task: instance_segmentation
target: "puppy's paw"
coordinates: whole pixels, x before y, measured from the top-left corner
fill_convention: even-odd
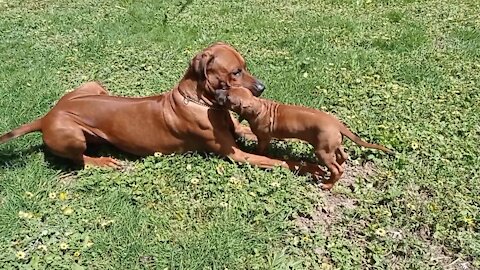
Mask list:
[[[334,185],[334,183],[321,183],[320,185],[321,189],[327,191],[332,189]]]

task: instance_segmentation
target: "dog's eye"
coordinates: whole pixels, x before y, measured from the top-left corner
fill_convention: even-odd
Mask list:
[[[234,76],[239,76],[241,74],[242,70],[240,69],[238,69],[236,70],[232,73]]]

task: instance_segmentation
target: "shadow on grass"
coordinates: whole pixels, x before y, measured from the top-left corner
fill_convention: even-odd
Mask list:
[[[71,173],[83,169],[83,167],[68,159],[57,156],[51,153],[44,144],[40,144],[21,150],[8,148],[0,150],[0,169],[14,168],[31,166],[31,160],[27,157],[38,152],[43,153],[44,161],[49,168],[60,171],[64,173]],[[269,146],[267,156],[273,158],[284,160],[299,161],[305,161],[311,163],[319,163],[314,155],[312,149],[306,148],[305,143],[295,142],[296,143],[273,140]],[[137,161],[145,157],[137,156],[122,151],[111,145],[107,144],[100,144],[88,145],[85,155],[93,157],[111,157],[121,161],[126,161],[128,162]],[[240,148],[251,153],[255,153],[256,146],[256,142],[242,139],[237,141]],[[206,158],[211,155],[210,153],[194,152]],[[214,154],[218,158],[224,158],[224,157]],[[318,182],[318,179],[311,179],[315,182]]]
[[[318,163],[318,159],[314,156],[313,149],[309,144],[305,142],[289,142],[282,140],[277,140],[273,139],[269,145],[267,151],[267,156],[284,160],[300,161],[304,161],[312,163]],[[246,140],[242,138],[236,141],[240,147],[244,150],[251,153],[256,153],[257,142]]]
[[[136,161],[144,157],[137,156],[124,152],[113,146],[108,144],[103,144],[101,145],[88,145],[87,149],[84,154],[91,157],[111,157],[120,161]],[[42,151],[45,153],[45,160],[53,169],[60,170],[65,172],[69,172],[83,169],[83,166],[77,164],[70,160],[57,156],[53,154],[44,146]]]
[[[0,151],[0,168],[5,169],[3,168],[16,167],[22,167],[26,166],[28,162],[25,156],[30,155],[34,153],[42,150],[43,146],[41,145],[34,145],[36,146],[32,146],[27,149],[21,151],[7,152],[9,150],[4,150]]]
[[[52,154],[42,143],[38,145],[32,146],[24,150],[9,153],[4,150],[0,151],[0,168],[3,169],[11,167],[24,167],[30,164],[26,156],[39,152],[43,152],[45,161],[52,169],[67,172],[75,171],[84,168],[70,160]],[[144,158],[126,153],[118,149],[111,145],[105,144],[103,145],[88,145],[85,155],[96,157],[105,156],[112,157],[121,161],[135,161]]]
[[[169,21],[173,21],[173,19],[177,17],[182,13],[184,12],[187,7],[193,3],[193,0],[186,0],[185,2],[181,2],[178,6],[179,6],[179,10],[174,14],[169,17],[165,12],[164,17],[162,20],[162,25],[166,26]]]

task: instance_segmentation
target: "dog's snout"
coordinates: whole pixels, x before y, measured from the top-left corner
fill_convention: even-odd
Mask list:
[[[257,80],[256,84],[255,85],[256,90],[260,93],[262,93],[265,89],[266,88],[263,82]]]

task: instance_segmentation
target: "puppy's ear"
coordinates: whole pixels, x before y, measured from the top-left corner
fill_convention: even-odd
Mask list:
[[[214,60],[214,56],[211,51],[207,50],[196,55],[192,61],[191,66],[192,66],[195,73],[197,74],[198,78],[203,79],[203,80],[207,78],[207,68],[210,63]]]
[[[241,108],[243,106],[243,102],[242,98],[234,94],[229,94],[231,95],[227,95],[227,99],[232,105],[232,107],[236,107]]]
[[[254,106],[252,102],[248,101],[243,101],[241,104],[242,111],[246,114],[253,114],[254,112]]]
[[[227,101],[228,91],[229,90],[222,89],[219,89],[215,90],[215,99],[218,105],[223,106],[225,105]]]

